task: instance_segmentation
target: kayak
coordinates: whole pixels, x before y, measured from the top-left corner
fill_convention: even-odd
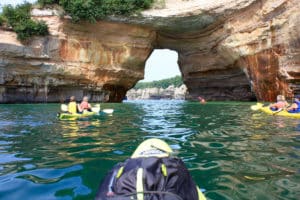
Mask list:
[[[173,152],[173,151],[169,145],[165,142],[159,139],[157,139],[153,138],[155,139],[150,139],[146,140],[139,145],[132,155],[131,158],[154,157],[169,157]]]
[[[300,118],[300,113],[290,113],[285,110],[279,111],[273,111],[267,106],[263,106],[265,107],[261,107],[260,110],[265,113],[272,115],[280,116],[289,117],[296,118]]]
[[[277,111],[273,111],[267,106],[263,106],[263,104],[262,103],[258,103],[255,105],[251,106],[251,109],[254,110],[259,110],[270,115],[287,117],[296,118],[300,118],[300,113],[292,113],[288,112],[285,110]]]
[[[159,139],[147,139],[139,145],[129,159],[127,159],[122,163],[115,165],[102,181],[98,190],[95,200],[111,199],[134,200],[159,199],[165,199],[180,200],[184,199],[203,200],[207,199],[197,185],[192,180],[191,176],[185,167],[181,159],[171,156],[174,152],[167,143]],[[179,180],[180,187],[176,187]],[[156,188],[156,190],[149,189],[151,188]]]
[[[61,111],[63,112],[58,113],[58,118],[61,120],[76,120],[82,118],[84,118],[92,116],[101,114],[112,115],[112,114],[114,111],[114,109],[103,109],[101,112],[100,109],[100,104],[96,104],[95,106],[91,108],[91,111],[85,111],[82,113],[77,113],[73,114],[68,112],[68,106],[65,104],[61,104]]]
[[[153,138],[151,139],[146,140],[139,145],[132,155],[131,158],[136,158],[155,157],[169,157],[174,153],[170,146],[165,142],[162,140]],[[197,188],[198,196],[198,200],[206,200],[206,198],[198,186],[196,186]],[[171,198],[175,200],[176,199],[172,196],[174,198]]]
[[[98,113],[96,112],[86,112],[82,113],[78,113],[74,114],[68,113],[58,113],[58,118],[61,120],[76,120],[80,118],[90,117],[91,116],[98,115]]]

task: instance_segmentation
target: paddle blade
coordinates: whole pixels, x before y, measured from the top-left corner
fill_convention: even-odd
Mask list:
[[[67,112],[68,110],[68,106],[65,104],[61,104],[61,109],[63,112]]]
[[[285,109],[281,108],[272,113],[272,115],[275,115],[279,113]]]
[[[252,108],[250,109],[255,111],[258,110],[263,107],[263,104],[261,103],[257,103],[256,105],[253,105],[249,108]]]
[[[114,111],[114,109],[103,109],[103,112],[108,114],[112,114]]]
[[[100,107],[93,107],[91,108],[92,112],[99,113],[100,109]]]

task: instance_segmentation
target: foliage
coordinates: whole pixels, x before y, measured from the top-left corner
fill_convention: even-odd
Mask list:
[[[182,85],[183,83],[181,76],[176,76],[174,77],[157,81],[149,82],[139,82],[135,85],[134,89],[138,89],[151,88],[155,87],[158,88],[164,88],[164,89],[170,86],[171,85],[175,85],[173,86],[178,87]]]
[[[0,26],[2,26],[4,24],[5,20],[3,16],[1,14],[0,17]]]
[[[29,20],[25,23],[20,23],[14,27],[14,30],[17,34],[17,38],[22,41],[23,41],[31,37],[31,36],[38,35],[44,35],[48,34],[48,29],[47,25],[43,22],[36,22],[32,20]]]
[[[3,15],[7,20],[8,25],[13,27],[22,22],[30,19],[30,14],[31,4],[29,3],[24,3],[24,4],[16,6],[15,8],[11,5],[4,6],[3,9]]]
[[[111,15],[129,15],[137,12],[140,10],[146,9],[150,7],[154,0],[38,0],[38,3],[43,6],[53,4],[58,4],[63,7],[64,10],[72,17],[73,21],[86,20],[93,22],[106,16]]]
[[[96,3],[92,0],[60,0],[60,4],[64,9],[67,13],[69,13],[72,18],[72,20],[76,22],[76,21],[83,20],[87,20],[91,22],[95,22],[97,18],[98,18],[103,14],[98,11],[100,9],[94,4]]]
[[[37,1],[39,5],[40,4],[42,6],[54,4],[59,4],[59,0],[39,0]]]
[[[48,33],[48,29],[47,25],[43,22],[37,21],[33,21],[30,17],[31,4],[29,3],[24,3],[24,4],[16,6],[15,8],[10,5],[6,6],[3,7],[3,14],[2,14],[4,18],[7,22],[7,25],[12,27],[13,29],[17,34],[18,39],[23,41],[33,36],[43,35],[47,35]]]
[[[154,0],[38,0],[38,4],[42,6],[57,4],[63,7],[64,10],[72,17],[73,21],[86,20],[93,22],[106,16],[111,15],[129,15],[137,12],[140,10],[150,8],[150,7]],[[41,22],[37,22],[32,20],[30,15],[31,5],[30,3],[25,3],[14,7],[10,5],[3,7],[3,11],[2,18],[0,14],[0,26],[3,25],[4,21],[7,22],[7,25],[12,27],[17,34],[19,40],[25,40],[35,35],[48,35],[48,29],[45,23]]]

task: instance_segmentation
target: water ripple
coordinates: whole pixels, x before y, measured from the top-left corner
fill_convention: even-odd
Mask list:
[[[160,138],[168,142],[178,157],[182,158],[198,185],[206,190],[206,196],[211,199],[296,199],[300,196],[299,192],[300,156],[300,120],[267,115],[249,110],[251,103],[229,102],[212,102],[202,105],[197,102],[171,101],[139,101],[120,104],[102,104],[102,108],[113,108],[116,112],[111,116],[97,116],[92,118],[75,121],[60,121],[56,119],[56,114],[59,110],[59,105],[55,104],[19,105],[0,105],[1,112],[0,119],[0,199],[17,199],[22,196],[31,199],[93,199],[100,181],[113,165],[128,158],[143,140],[149,138]]]

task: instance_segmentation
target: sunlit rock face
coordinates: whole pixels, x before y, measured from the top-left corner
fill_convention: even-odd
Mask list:
[[[158,33],[158,43],[160,47],[166,47],[175,50],[179,53],[179,64],[183,77],[185,83],[188,88],[190,94],[189,98],[195,99],[198,95],[207,99],[222,100],[252,100],[256,98],[259,100],[271,101],[275,100],[276,95],[281,94],[291,97],[296,93],[299,93],[300,51],[300,4],[298,0],[270,0],[260,1],[256,0],[248,1],[226,1],[213,1],[209,7],[202,6],[202,13],[206,13],[210,18],[206,16],[199,20],[191,21],[192,26],[190,30],[186,27],[177,27],[173,31],[161,30]],[[202,20],[203,27],[195,28],[197,21],[200,25]]]
[[[300,46],[300,2],[297,0],[293,1],[283,0],[278,0],[274,1],[257,1],[243,12],[241,11],[236,14],[234,19],[229,20],[225,25],[230,30],[230,35],[221,43],[221,47],[227,49],[229,55],[236,55],[235,65],[244,70],[245,70],[251,83],[252,88],[258,100],[274,101],[277,94],[283,94],[289,97],[299,93],[299,86],[297,86],[299,82]]]
[[[0,102],[55,102],[64,101],[74,94],[79,101],[84,95],[89,96],[91,101],[97,102],[99,101],[120,102],[125,95],[127,90],[131,88],[138,80],[143,79],[144,73],[144,65],[146,60],[153,50],[152,44],[155,38],[156,33],[151,29],[134,25],[129,25],[113,22],[98,22],[94,24],[86,23],[75,24],[66,19],[61,19],[56,16],[36,16],[36,18],[45,20],[49,26],[50,36],[44,37],[37,37],[23,44],[16,39],[15,33],[4,30],[0,30]]]
[[[179,56],[178,61],[184,82],[188,89],[188,99],[196,99],[199,95],[209,100],[252,100],[256,98],[260,100],[273,101],[278,93],[291,97],[300,91],[299,83],[300,79],[300,5],[299,0],[220,0],[213,1],[195,0],[186,1],[176,0],[166,0],[165,8],[143,11],[142,16],[127,18],[110,17],[106,20],[94,24],[84,23],[74,24],[68,19],[62,19],[55,15],[42,13],[33,13],[34,17],[45,20],[49,26],[50,36],[44,37],[37,37],[25,44],[18,42],[14,33],[6,30],[0,30],[0,102],[55,102],[63,100],[73,94],[78,98],[86,94],[94,101],[120,102],[131,87],[139,80],[143,79],[145,62],[154,48],[168,48],[177,51]]]

